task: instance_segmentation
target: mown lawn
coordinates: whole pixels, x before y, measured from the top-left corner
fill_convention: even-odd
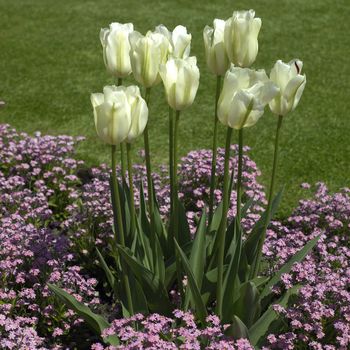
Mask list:
[[[87,136],[87,141],[79,148],[79,156],[92,165],[108,160],[109,153],[95,135],[89,96],[91,92],[100,91],[105,84],[114,82],[105,73],[99,39],[99,30],[113,21],[133,22],[137,30],[144,32],[161,23],[171,28],[178,24],[186,25],[193,36],[192,54],[197,56],[201,72],[201,83],[195,105],[182,115],[180,135],[181,156],[192,149],[211,147],[212,122],[215,81],[206,68],[203,51],[202,28],[216,17],[225,19],[231,15],[233,10],[254,8],[264,22],[260,36],[260,50],[255,66],[269,71],[276,59],[288,60],[297,57],[303,60],[308,82],[300,105],[296,111],[285,119],[282,137],[278,185],[287,184],[287,189],[281,213],[286,214],[304,194],[300,189],[300,183],[324,181],[333,189],[349,186],[350,160],[349,82],[350,70],[349,60],[350,50],[349,41],[350,23],[346,15],[349,0],[289,0],[229,1],[197,0],[163,1],[109,0],[90,1],[84,0],[0,0],[0,98],[6,101],[7,107],[0,112],[0,122],[9,123],[19,129],[30,133],[39,130],[43,133],[79,135]],[[257,125],[246,132],[246,144],[252,147],[251,155],[263,172],[262,182],[267,183],[271,166],[272,144],[276,119],[267,111]],[[161,163],[167,160],[167,109],[161,85],[152,91],[152,103],[150,121],[151,146],[154,161]],[[220,131],[220,144],[224,139],[223,127]]]

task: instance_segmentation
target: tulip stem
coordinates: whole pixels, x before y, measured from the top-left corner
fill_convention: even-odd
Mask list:
[[[129,185],[130,197],[131,217],[131,231],[134,235],[136,224],[135,220],[136,216],[135,206],[134,199],[134,192],[133,177],[132,162],[131,149],[132,147],[130,143],[126,143],[127,149],[127,157],[128,169]]]
[[[169,105],[169,166],[170,188],[170,215],[173,215],[174,205],[174,125],[173,114],[173,110]],[[170,223],[171,221],[174,218],[170,218]]]
[[[125,156],[125,148],[124,143],[121,143],[120,146],[121,165],[121,171],[122,179],[124,182],[125,178],[126,169]]]
[[[150,158],[149,133],[148,135],[148,122],[144,130],[144,136],[145,158],[146,162],[147,182],[148,192],[149,214],[151,223],[151,227],[154,228],[153,222],[154,210],[153,186],[152,179],[151,163]],[[145,100],[148,107],[149,109],[150,93],[150,88],[146,88],[145,95]]]
[[[111,192],[114,198],[112,201],[113,204],[114,222],[117,221],[118,230],[119,234],[119,242],[121,246],[125,247],[125,241],[121,206],[119,190],[119,186],[116,173],[117,158],[116,155],[116,144],[111,146],[112,169],[111,180],[112,188]],[[122,276],[123,280],[127,298],[128,308],[129,312],[133,315],[133,309],[131,293],[130,288],[129,281],[127,273],[127,268],[121,260]],[[115,229],[116,232],[116,226]]]
[[[241,211],[242,191],[242,177],[243,157],[243,128],[240,128],[238,132],[239,141],[238,148],[238,164],[237,185],[237,192],[236,213],[236,220],[239,225],[241,225]]]
[[[120,146],[121,165],[121,173],[123,181],[124,181],[125,177],[126,170],[125,153],[125,148],[123,143],[121,143]],[[123,85],[122,84],[122,78],[118,78],[117,81],[117,86]]]
[[[228,127],[227,129],[225,150],[224,173],[223,201],[223,208],[221,220],[219,228],[217,233],[218,237],[218,250],[219,248],[218,257],[218,266],[217,289],[217,301],[216,312],[219,317],[222,315],[223,292],[222,288],[223,282],[223,270],[224,260],[225,240],[227,220],[228,205],[229,203],[228,198],[229,200],[229,167],[230,149],[232,132],[232,128]]]
[[[221,76],[219,75],[217,76],[216,91],[215,103],[214,124],[213,142],[212,151],[212,161],[210,186],[209,209],[209,225],[211,222],[213,214],[214,200],[214,195],[216,180],[216,175],[217,153],[217,137],[218,121],[217,114],[218,102],[220,94],[221,86]]]
[[[258,254],[254,264],[253,273],[253,278],[255,278],[259,272],[262,254],[262,250],[263,246],[266,236],[267,229],[270,222],[270,220],[273,198],[275,182],[276,173],[278,157],[278,151],[280,131],[282,124],[283,120],[283,116],[279,115],[278,119],[274,147],[273,163],[271,179],[269,192],[268,199],[268,206],[266,212],[266,217],[262,235],[258,247]]]
[[[178,149],[178,129],[180,117],[180,111],[176,110],[175,117],[174,129],[173,142],[173,166],[172,164],[173,170],[173,213],[174,211],[173,220],[173,234],[175,239],[179,244],[179,222],[178,224],[179,216],[179,208],[178,203],[179,205],[178,192],[178,180],[177,175],[178,157],[177,153]],[[175,251],[176,263],[177,276],[178,284],[178,289],[180,293],[182,302],[184,300],[183,295],[183,290],[181,273],[180,266],[180,260],[177,251]]]

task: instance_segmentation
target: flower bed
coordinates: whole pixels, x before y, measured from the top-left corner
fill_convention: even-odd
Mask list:
[[[112,232],[111,209],[108,188],[108,166],[83,170],[83,162],[74,158],[74,147],[78,140],[65,136],[54,137],[37,134],[33,137],[18,133],[7,125],[0,125],[0,200],[2,204],[0,214],[0,280],[0,348],[15,349],[74,348],[74,344],[84,339],[86,345],[100,350],[99,341],[73,313],[57,302],[45,284],[54,282],[94,309],[108,315],[112,325],[103,335],[117,333],[124,342],[119,349],[139,349],[141,342],[145,348],[173,349],[177,348],[196,349],[205,343],[207,349],[250,349],[246,340],[236,342],[225,336],[215,316],[210,316],[208,326],[201,328],[190,313],[176,312],[172,318],[157,315],[133,316],[140,325],[137,330],[132,319],[120,319],[119,305],[111,304],[111,297],[103,291],[104,275],[96,262],[95,243],[103,249]],[[321,233],[322,237],[315,250],[301,263],[295,265],[291,273],[283,275],[281,284],[274,289],[275,295],[300,283],[300,292],[287,308],[275,307],[280,314],[281,331],[266,337],[265,349],[347,349],[350,343],[350,302],[349,231],[350,201],[349,188],[335,194],[329,194],[324,184],[318,184],[316,192],[312,199],[301,201],[291,217],[283,222],[273,222],[268,232],[264,250],[266,274],[277,268],[313,237]],[[208,200],[210,151],[193,151],[181,160],[180,192],[193,230],[197,224],[196,217]],[[253,197],[258,202],[248,215],[245,224],[248,229],[259,218],[265,199],[262,186],[258,182],[259,171],[246,153],[244,160],[244,178],[247,199]],[[169,191],[165,170],[154,175],[163,217],[167,216]],[[135,183],[137,187],[145,174],[145,167],[135,166]],[[222,159],[219,155],[217,173],[221,173]],[[235,214],[235,206],[230,209],[230,217]],[[231,158],[232,166],[236,166],[238,160]],[[216,195],[219,202],[221,194],[218,189]],[[219,176],[219,189],[222,181]]]

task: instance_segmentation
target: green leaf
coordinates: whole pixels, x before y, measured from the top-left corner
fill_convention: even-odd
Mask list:
[[[243,284],[239,291],[239,298],[236,302],[234,306],[234,314],[238,316],[248,328],[256,321],[259,316],[261,311],[260,298],[259,293],[256,287],[253,282],[249,281],[249,282]]]
[[[249,332],[247,327],[246,326],[238,316],[234,315],[230,326],[226,329],[225,334],[227,336],[233,337],[236,341],[237,340],[242,338],[249,339]]]
[[[236,289],[237,285],[239,288],[239,281],[237,284],[238,277],[239,265],[241,254],[241,246],[242,242],[241,235],[241,230],[237,229],[236,237],[233,237],[231,247],[232,251],[230,255],[231,257],[227,272],[224,277],[223,290],[223,305],[225,305],[222,311],[223,313],[223,318],[224,322],[230,322],[232,318],[234,309],[235,296],[239,290]]]
[[[271,288],[272,287],[280,280],[281,275],[285,273],[289,273],[294,264],[302,261],[306,256],[314,247],[317,243],[321,236],[322,235],[319,235],[311,240],[301,249],[289,259],[287,263],[282,266],[279,271],[274,274],[274,275],[269,281],[264,288],[261,294],[261,298],[263,298],[270,294]]]
[[[152,251],[148,236],[145,234],[143,229],[141,225],[141,220],[142,219],[138,218],[137,223],[137,242],[135,251],[135,255],[137,259],[141,261],[144,266],[149,269],[152,269],[153,263]]]
[[[76,312],[92,329],[95,333],[101,336],[103,330],[111,326],[102,316],[101,316],[92,312],[89,307],[78,301],[72,296],[64,290],[52,284],[48,284],[49,289],[69,308]],[[103,339],[104,341],[111,345],[119,345],[119,340],[117,336],[113,335]]]
[[[170,288],[172,283],[174,282],[176,273],[176,264],[175,257],[174,255],[167,260],[166,264],[165,281],[164,283],[166,287],[166,290]],[[181,247],[184,252],[185,252],[186,256],[190,255],[190,253],[192,249],[193,242],[192,240],[188,242],[186,242],[188,243]]]
[[[178,243],[175,239],[175,247],[180,257],[183,267],[188,278],[188,284],[192,294],[192,300],[193,300],[195,304],[196,314],[200,320],[204,323],[207,315],[207,311],[204,303],[203,302],[200,291],[196,282],[196,280],[194,274],[192,270],[189,262],[185,254],[182,250],[178,244]]]
[[[217,232],[218,229],[221,221],[222,216],[223,204],[221,201],[214,212],[211,223],[210,222],[209,233],[213,232]]]
[[[130,268],[133,273],[140,284],[145,295],[147,300],[147,302],[151,311],[154,312],[170,315],[172,307],[170,302],[166,291],[164,286],[156,275],[142,265],[133,257],[128,249],[118,245],[117,248],[122,258]]]
[[[263,233],[265,227],[267,212],[265,211],[257,222],[254,226],[251,232],[243,245],[243,249],[245,254],[247,258],[247,264],[252,265],[256,259],[258,254],[258,250],[259,242]],[[275,214],[280,203],[284,190],[284,186],[274,199],[272,203],[270,216],[268,220],[270,222],[271,219]]]
[[[104,257],[103,257],[98,248],[96,248],[96,250],[101,266],[105,273],[109,284],[113,291],[114,290],[115,292],[115,278],[112,272],[109,268],[105,261]]]
[[[196,233],[191,252],[190,259],[189,263],[192,270],[199,290],[201,290],[202,282],[206,260],[206,216],[205,209],[203,209],[201,218]],[[187,308],[189,300],[190,293],[188,293],[189,289],[187,289],[186,293],[185,308]]]
[[[250,336],[249,339],[252,345],[254,346],[258,345],[260,339],[264,339],[265,336],[269,330],[272,323],[280,317],[278,313],[273,309],[271,304],[269,307],[261,317],[249,328],[249,332]],[[288,290],[280,299],[277,303],[283,307],[287,307],[289,299],[291,295],[295,295],[301,287],[297,285]]]
[[[186,215],[186,211],[182,203],[179,199],[177,199],[178,203],[178,214],[179,232],[181,233],[179,236],[179,243],[182,247],[183,246],[188,243],[191,239],[191,235],[187,217]]]
[[[126,245],[129,246],[131,245],[133,240],[134,232],[131,232],[131,227],[130,196],[130,192],[127,184],[124,178],[121,185],[118,181],[120,199],[122,214]]]
[[[170,252],[169,250],[168,243],[168,235],[159,211],[159,206],[155,194],[154,196],[154,218],[155,228],[159,241],[163,254],[167,257],[172,253],[174,251]]]

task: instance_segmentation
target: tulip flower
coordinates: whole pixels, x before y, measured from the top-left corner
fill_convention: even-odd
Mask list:
[[[300,74],[302,69],[303,64],[300,60],[294,59],[288,63],[284,63],[280,60],[277,61],[271,71],[270,75],[270,79],[279,87],[280,91],[269,104],[271,110],[274,114],[283,116],[295,109],[299,102],[305,87],[306,81],[306,76]]]
[[[199,85],[199,78],[200,74],[196,62],[196,58],[195,56],[184,59],[170,59],[167,63],[160,66],[160,74],[164,84],[167,99],[168,103],[173,109],[178,111],[183,110],[190,106],[193,102]]]
[[[121,24],[119,23],[111,23],[109,28],[102,28],[100,32],[100,39],[103,49],[103,56],[106,68],[110,73],[118,78],[122,78],[128,76],[131,72],[131,66],[129,54],[130,48],[129,38],[129,34],[133,32],[134,28],[132,23]]]
[[[145,36],[134,30],[129,36],[129,40],[131,48],[130,53],[130,57],[132,69],[135,80],[145,87],[149,88],[158,84],[161,80],[159,74],[159,66],[166,62],[170,45],[168,39],[162,34],[148,31]]]
[[[205,26],[203,32],[203,36],[205,48],[205,52],[207,65],[210,71],[214,74],[218,76],[224,75],[230,66],[230,62],[227,55],[224,42],[224,37],[225,21],[220,19],[215,19],[213,23],[213,29],[209,26]]]
[[[129,132],[126,141],[129,143],[131,143],[138,137],[142,134],[147,124],[148,118],[148,109],[147,105],[145,101],[141,96],[139,88],[136,86],[130,86],[124,89],[127,96],[131,111],[131,124]]]
[[[104,93],[95,93],[91,94],[91,102],[93,107],[96,130],[99,137],[105,142],[111,145],[117,145],[124,141],[128,136],[131,125],[131,110],[126,93],[121,87],[111,86],[105,86],[103,92]]]
[[[226,21],[224,35],[224,41],[229,59],[235,65],[241,67],[250,67],[255,61],[258,51],[258,36],[261,26],[261,18],[255,18],[255,10],[250,10],[248,11],[237,11],[233,12],[233,16]]]
[[[176,26],[172,32],[169,31],[166,26],[160,25],[155,28],[155,32],[162,34],[167,38],[170,44],[169,47],[169,55],[173,58],[186,58],[190,56],[191,41],[192,37],[191,34],[187,33],[187,28],[181,25]]]
[[[240,129],[254,125],[263,114],[265,107],[279,91],[276,85],[269,80],[264,70],[255,71],[247,68],[232,67],[225,75],[223,88],[218,103],[218,117],[221,123],[231,128]]]

